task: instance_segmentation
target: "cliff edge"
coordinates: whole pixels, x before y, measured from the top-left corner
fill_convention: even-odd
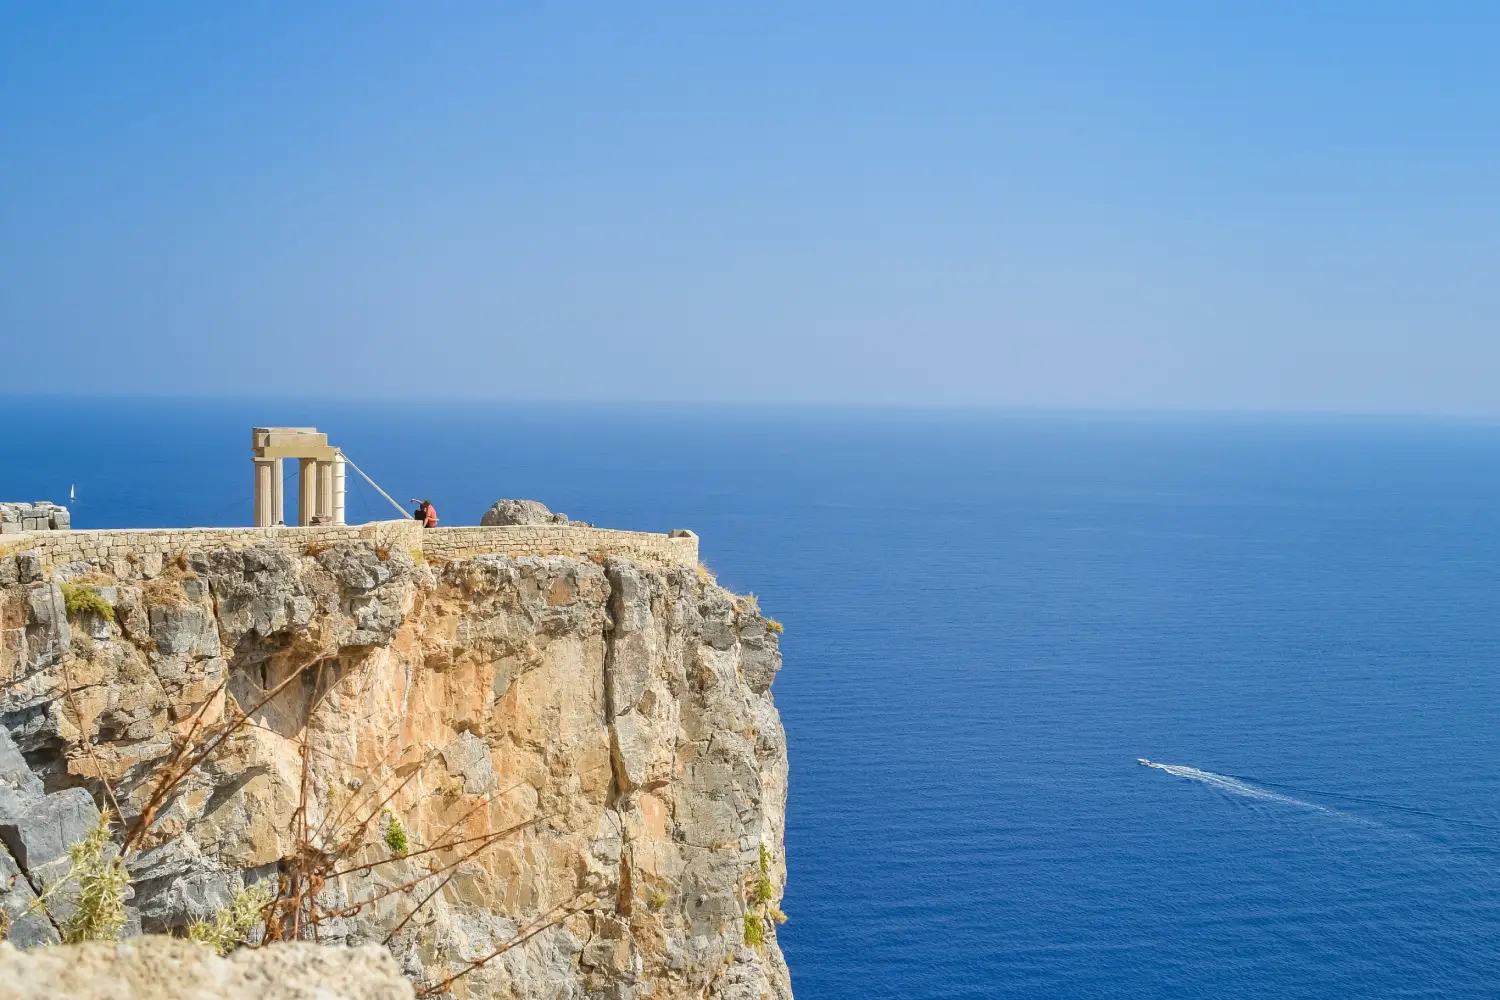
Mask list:
[[[0,553],[0,903],[10,940],[22,948],[57,941],[78,901],[66,849],[85,835],[103,806],[115,813],[111,839],[130,877],[124,932],[178,932],[228,911],[255,884],[265,897],[252,937],[385,945],[422,997],[790,999],[789,976],[774,934],[785,873],[782,836],[787,777],[786,740],[769,689],[781,663],[776,624],[697,568],[648,558],[466,554],[442,560],[360,539],[326,545],[211,547],[137,559],[127,546],[53,567],[26,550]]]

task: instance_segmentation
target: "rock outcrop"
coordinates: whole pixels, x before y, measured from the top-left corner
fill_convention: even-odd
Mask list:
[[[269,547],[186,552],[167,562],[72,563],[47,573],[26,553],[0,554],[0,904],[17,946],[56,942],[58,926],[29,903],[67,873],[66,846],[92,823],[95,806],[117,801],[122,826],[146,829],[127,849],[129,928],[176,933],[225,909],[245,885],[262,882],[307,904],[298,934],[334,944],[382,944],[417,987],[471,998],[790,998],[789,976],[769,923],[762,947],[747,946],[746,916],[765,911],[759,868],[764,850],[775,900],[785,880],[782,843],[787,767],[784,732],[768,689],[781,662],[776,637],[757,608],[690,567],[613,559],[481,555],[435,564],[412,554],[349,541],[296,556]],[[187,773],[164,783],[175,759]]]
[[[572,523],[566,514],[553,512],[547,506],[536,500],[514,499],[499,499],[482,516],[480,526],[495,526],[565,524]]]
[[[203,946],[163,936],[143,936],[121,944],[94,942],[25,952],[0,942],[0,1000],[222,1000],[413,1000],[414,990],[388,952],[374,944],[353,948],[330,948],[301,943],[282,943],[256,950],[242,950],[225,959]]]

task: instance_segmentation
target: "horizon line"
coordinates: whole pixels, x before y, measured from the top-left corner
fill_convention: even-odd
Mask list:
[[[1314,418],[1322,419],[1429,420],[1500,424],[1500,407],[1493,411],[1380,410],[1370,409],[1101,405],[1017,403],[949,402],[915,400],[706,399],[587,398],[564,396],[485,396],[481,395],[407,396],[296,393],[134,394],[51,392],[0,392],[0,403],[68,402],[185,404],[211,402],[229,404],[361,405],[474,406],[525,406],[620,407],[640,409],[732,409],[800,411],[884,411],[953,414],[981,413],[999,415],[1150,418],[1185,417],[1276,419]]]

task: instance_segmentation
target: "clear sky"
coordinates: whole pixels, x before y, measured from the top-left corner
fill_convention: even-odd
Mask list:
[[[1500,413],[1500,3],[861,3],[100,4],[4,4],[0,22],[0,392],[900,402],[1042,406]]]

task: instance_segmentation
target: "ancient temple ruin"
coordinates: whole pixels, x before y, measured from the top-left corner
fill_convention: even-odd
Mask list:
[[[345,460],[339,449],[329,445],[326,435],[311,427],[256,427],[252,433],[252,454],[254,465],[254,527],[268,527],[284,524],[284,459],[298,459],[298,525],[345,524]]]

